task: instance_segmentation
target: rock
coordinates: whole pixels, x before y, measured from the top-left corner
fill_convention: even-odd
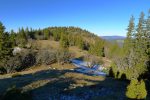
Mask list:
[[[12,50],[13,55],[15,55],[21,52],[23,50],[19,47],[14,47],[13,52]]]

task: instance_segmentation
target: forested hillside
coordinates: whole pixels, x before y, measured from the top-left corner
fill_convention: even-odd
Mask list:
[[[11,32],[5,32],[5,28],[3,24],[1,22],[0,24],[0,40],[1,38],[0,47],[1,52],[0,72],[2,73],[6,73],[23,70],[24,69],[38,64],[44,62],[47,64],[54,62],[58,62],[59,59],[64,60],[63,58],[68,58],[72,56],[69,52],[68,48],[72,46],[75,46],[82,50],[85,50],[92,54],[96,56],[103,57],[105,56],[104,51],[104,49],[105,41],[100,38],[92,33],[82,29],[74,27],[51,27],[43,29],[39,29],[37,30],[30,28],[21,28],[17,31],[19,32],[14,32],[12,29]],[[42,50],[41,49],[39,45],[36,41],[40,41],[41,40],[49,40],[59,42],[60,49],[53,48]],[[15,47],[23,48],[22,52],[24,53],[13,54]],[[57,59],[57,54],[61,54],[58,56],[62,56],[62,58],[58,58]],[[40,60],[44,60],[45,61],[40,61]],[[47,55],[50,54],[49,56]]]

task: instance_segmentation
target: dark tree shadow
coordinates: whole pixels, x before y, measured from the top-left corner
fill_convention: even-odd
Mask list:
[[[126,75],[123,73],[121,76],[121,80],[127,80]]]
[[[117,73],[116,77],[118,78],[120,73],[118,70]]]
[[[3,95],[10,86],[8,86],[11,84],[15,83],[17,89],[21,89],[21,88],[31,84],[31,83],[44,80],[51,80],[46,83],[35,88],[32,88],[27,91],[23,92],[26,94],[29,94],[30,98],[36,100],[95,100],[96,97],[96,100],[102,99],[103,100],[110,100],[108,99],[115,100],[120,100],[120,98],[126,98],[125,95],[126,87],[128,83],[128,82],[123,81],[119,81],[114,79],[110,77],[108,77],[104,80],[103,81],[88,79],[82,79],[79,77],[75,79],[71,77],[68,78],[64,76],[66,72],[67,73],[78,73],[70,70],[42,70],[44,71],[40,71],[33,74],[26,74],[18,77],[10,78],[0,79],[1,84],[0,85],[4,83],[10,83],[5,85],[7,86],[2,88],[1,87],[0,94]],[[76,80],[80,81],[84,81],[83,80],[87,82],[94,83],[94,85],[81,84],[81,86],[75,86],[72,84],[76,84]],[[10,100],[14,100],[15,96],[16,96],[16,93],[19,94],[18,92],[15,92],[13,93],[9,99]],[[21,100],[19,99],[21,98],[18,99],[17,96],[15,100]],[[25,96],[27,95],[22,95]],[[10,98],[13,97],[14,97],[14,98]]]
[[[114,74],[112,68],[110,68],[109,73],[109,77],[114,77]]]

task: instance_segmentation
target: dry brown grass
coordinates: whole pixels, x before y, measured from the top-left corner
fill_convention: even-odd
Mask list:
[[[40,48],[44,49],[51,48],[59,48],[59,42],[51,40],[39,40],[35,41],[38,42],[36,43],[40,45]]]
[[[78,58],[87,54],[88,54],[88,51],[82,50],[75,46],[71,46],[70,48],[69,46],[69,51],[75,54],[75,58]]]
[[[46,49],[55,48],[53,49],[58,49],[60,47],[59,42],[51,40],[38,40],[36,41],[39,46],[40,46],[40,48]],[[69,51],[73,53],[76,59],[77,58],[84,56],[88,54],[88,51],[79,49],[77,46],[71,46],[70,48],[69,46]],[[109,67],[111,63],[111,60],[105,57],[103,57],[102,60],[103,60],[104,64],[104,66]],[[100,59],[101,59],[100,57],[96,57]]]
[[[23,92],[34,91],[31,93],[36,93],[31,95],[33,95],[40,98],[40,99],[38,100],[44,100],[40,97],[43,97],[43,94],[46,95],[45,97],[47,100],[46,96],[48,95],[51,94],[51,96],[55,96],[57,97],[62,91],[65,93],[69,93],[78,95],[79,94],[88,92],[89,90],[95,92],[101,91],[103,89],[102,88],[107,90],[104,91],[110,91],[114,92],[113,97],[114,98],[119,98],[124,93],[126,84],[125,82],[120,81],[110,78],[106,78],[102,76],[92,76],[84,74],[79,73],[74,71],[75,70],[69,70],[75,68],[73,65],[69,64],[60,65],[56,64],[54,64],[50,66],[38,66],[28,69],[28,71],[18,72],[22,75],[19,77],[9,77],[11,78],[5,77],[1,78],[0,83],[0,93],[1,93],[6,90],[12,86],[21,87],[23,90]],[[110,99],[112,95],[107,94],[105,98],[109,100]],[[8,75],[13,75],[14,74],[10,74]],[[97,98],[101,98],[101,95],[100,97]],[[62,66],[63,68],[63,69],[61,68]],[[7,75],[3,75],[6,76],[8,76]],[[5,87],[4,85],[5,83]]]
[[[4,75],[0,75],[0,92],[5,90],[13,85],[19,86],[23,86],[21,87],[24,91],[28,91],[33,90],[37,88],[44,87],[53,87],[53,86],[53,82],[58,80],[58,84],[54,85],[55,88],[59,90],[63,85],[66,85],[68,90],[71,89],[73,89],[79,87],[89,86],[99,84],[97,83],[105,81],[105,77],[99,76],[91,76],[75,72],[73,68],[77,68],[71,64],[65,64],[63,65],[55,63],[55,64],[50,65],[46,65],[34,66],[27,69],[23,71],[15,73],[12,73]],[[58,49],[59,47],[59,42],[54,41],[50,40],[38,40],[36,41],[35,41],[38,46],[37,46],[38,48],[47,49],[53,48],[54,49]],[[81,57],[87,54],[88,54],[88,52],[84,50],[82,50],[75,46],[71,46],[70,48],[69,46],[69,51],[75,54],[75,58]],[[106,58],[103,58],[105,64],[105,62],[106,62],[108,66],[110,61]],[[63,82],[59,84],[59,80]],[[3,87],[3,84],[5,84],[5,87]],[[47,85],[50,84],[52,85],[52,86]],[[68,80],[72,79],[71,80],[71,81]],[[67,80],[67,82],[64,81]],[[72,80],[73,82],[73,83],[71,82]],[[41,72],[43,73],[38,73]],[[28,78],[25,77],[27,76]],[[22,85],[23,84],[25,85]],[[70,85],[67,85],[68,84]]]

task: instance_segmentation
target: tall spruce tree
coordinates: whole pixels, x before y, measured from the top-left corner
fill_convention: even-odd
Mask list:
[[[25,47],[25,46],[27,43],[28,39],[27,38],[27,34],[26,34],[24,29],[22,28],[20,29],[19,30],[19,31],[17,35],[17,45],[21,47]]]
[[[150,74],[150,10],[149,8],[148,17],[146,21],[146,28],[145,37],[146,43],[145,41],[146,47],[146,53],[148,58],[146,63]]]
[[[134,17],[131,17],[129,23],[129,25],[127,29],[127,38],[125,39],[123,51],[124,51],[124,55],[122,57],[122,62],[118,64],[125,67],[125,69],[124,70],[120,70],[120,71],[124,71],[128,79],[132,79],[132,78],[136,79],[138,78],[147,71],[147,68],[149,64],[147,64],[147,61],[149,61],[149,55],[148,51],[149,45],[149,40],[150,40],[149,36],[148,32],[149,33],[150,17],[149,16],[147,20],[145,20],[143,11],[140,15],[139,21],[137,26],[135,30],[134,19]],[[115,62],[118,67],[117,62],[118,60],[115,61]],[[118,69],[120,69],[119,67]]]
[[[148,17],[146,21],[146,29],[145,36],[147,43],[146,41],[147,49],[147,53],[150,57],[150,11],[149,9],[148,16]]]
[[[13,48],[15,45],[16,47],[16,34],[13,29],[12,31],[11,29],[10,36],[10,40],[12,43]]]
[[[147,58],[146,51],[145,36],[144,35],[146,31],[145,32],[146,23],[144,22],[146,22],[144,18],[144,16],[145,16],[143,12],[141,12],[138,25],[137,26],[137,30],[136,28],[137,33],[135,35],[135,52],[134,50],[135,54],[136,62],[135,60],[136,65],[135,66],[138,73],[141,74],[145,72],[146,70],[145,62]]]
[[[48,29],[44,29],[43,31],[44,37],[44,39],[48,40],[50,37],[50,33]]]
[[[62,33],[61,32],[60,44],[62,48],[68,48],[69,46],[69,44],[68,39],[66,34]]]
[[[98,56],[104,57],[105,56],[104,51],[104,41],[97,39],[96,38],[94,43],[90,45],[89,51],[90,53],[95,55]]]
[[[132,36],[134,35],[135,27],[134,21],[134,17],[132,16],[130,19],[129,24],[127,30],[127,36],[125,40],[124,47],[126,54],[128,54],[129,53],[131,48],[132,48],[133,44],[132,42],[133,42]]]
[[[127,36],[125,40],[123,48],[124,52],[123,54],[125,54],[121,57],[125,57],[124,60],[124,64],[122,65],[128,65],[126,66],[130,68],[134,66],[133,63],[134,65],[133,61],[134,63],[134,39],[133,35],[135,35],[135,29],[134,18],[135,17],[131,16],[127,30]]]
[[[76,38],[76,47],[77,45],[80,49],[84,49],[84,42],[82,37],[78,36]]]
[[[12,55],[12,45],[10,40],[9,39],[9,34],[5,32],[5,28],[1,22],[0,23],[0,63],[6,63],[4,62],[8,60],[7,59]]]

